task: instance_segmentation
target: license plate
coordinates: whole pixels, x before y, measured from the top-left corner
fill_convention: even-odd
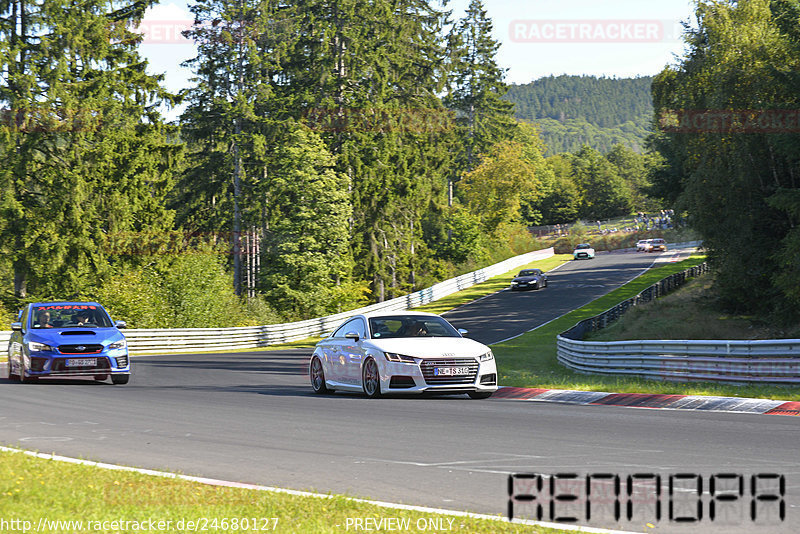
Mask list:
[[[443,368],[434,368],[434,376],[456,376],[467,375],[471,372],[469,367],[445,367]]]
[[[74,358],[66,360],[66,367],[93,367],[97,365],[97,358]]]

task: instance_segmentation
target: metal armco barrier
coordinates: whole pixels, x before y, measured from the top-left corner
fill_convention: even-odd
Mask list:
[[[707,381],[737,383],[775,383],[800,384],[800,339],[744,341],[717,341],[711,340],[693,341],[679,340],[600,342],[582,341],[587,333],[604,328],[635,305],[653,300],[682,285],[687,279],[708,272],[707,264],[702,264],[664,279],[635,296],[597,316],[582,321],[557,337],[557,357],[561,364],[580,373],[635,376],[662,381]]]
[[[741,383],[777,383],[800,384],[800,339],[757,341],[656,341],[592,342],[576,341],[558,336],[558,360],[564,365],[581,373],[636,376],[650,379],[668,381],[703,381]]]
[[[124,332],[132,355],[177,352],[208,351],[255,348],[299,340],[329,332],[350,316],[371,311],[394,311],[405,310],[429,303],[534,261],[545,259],[554,256],[553,247],[520,255],[490,266],[434,285],[423,290],[387,301],[325,317],[290,323],[250,327],[170,329],[129,329]],[[0,347],[7,347],[11,332],[3,331],[0,335]]]

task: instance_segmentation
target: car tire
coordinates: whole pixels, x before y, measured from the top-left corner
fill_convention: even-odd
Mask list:
[[[105,374],[98,374],[93,376],[94,380],[99,381],[103,381],[107,379],[109,375]]]
[[[128,383],[130,379],[130,375],[128,374],[123,374],[113,375],[112,373],[111,377],[112,383],[115,385],[123,385]]]
[[[381,396],[380,383],[380,377],[378,365],[373,358],[369,358],[365,362],[362,368],[362,387],[367,397],[372,398],[377,398]]]
[[[492,396],[493,392],[473,391],[469,392],[468,391],[469,398],[477,400],[486,399]]]
[[[325,394],[333,392],[326,385],[322,363],[318,357],[314,356],[311,361],[309,367],[309,376],[314,393],[319,394]]]

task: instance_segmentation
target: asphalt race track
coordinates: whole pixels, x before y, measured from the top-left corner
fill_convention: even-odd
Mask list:
[[[443,314],[455,327],[468,329],[470,337],[488,345],[520,334],[567,313],[590,302],[633,279],[652,265],[655,256],[647,254],[625,253],[601,254],[592,260],[570,261],[548,275],[548,287],[540,290],[512,291],[507,289],[478,301]]]
[[[306,378],[307,350],[135,357],[133,378],[126,387],[81,380],[45,380],[27,385],[0,380],[0,444],[63,455],[229,480],[296,489],[338,493],[383,501],[505,515],[508,508],[508,475],[514,473],[564,473],[620,475],[621,519],[614,518],[614,494],[600,499],[602,483],[594,490],[592,521],[585,521],[585,501],[573,510],[556,507],[556,516],[576,515],[581,524],[638,532],[796,532],[800,511],[798,449],[800,422],[796,417],[638,409],[607,406],[580,406],[497,400],[472,401],[465,396],[372,399],[346,394],[314,396]],[[484,342],[504,339],[559,316],[633,278],[653,261],[653,255],[623,253],[601,255],[594,261],[572,262],[552,273],[548,289],[519,293],[504,291],[448,314],[448,319]],[[637,499],[626,497],[626,475],[639,475],[644,484],[661,475],[661,520],[654,520],[651,493]],[[743,491],[736,499],[716,502],[717,518],[710,520],[710,476],[741,475],[715,478],[718,492],[725,482],[741,480]],[[780,501],[768,497],[780,490],[768,475],[785,476],[785,522],[778,519]],[[703,475],[703,518],[693,523],[668,519],[697,517],[696,475]],[[543,520],[550,520],[548,485],[536,496],[543,505]],[[751,486],[756,485],[757,520],[751,520]],[[518,507],[517,515],[536,516],[536,506]],[[675,488],[670,509],[668,481],[672,474]],[[632,502],[632,521],[626,519],[627,503]]]

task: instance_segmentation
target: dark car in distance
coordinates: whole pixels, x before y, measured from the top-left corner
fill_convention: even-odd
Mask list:
[[[531,289],[540,289],[547,286],[547,276],[541,269],[524,269],[512,280],[510,288],[513,291]]]

